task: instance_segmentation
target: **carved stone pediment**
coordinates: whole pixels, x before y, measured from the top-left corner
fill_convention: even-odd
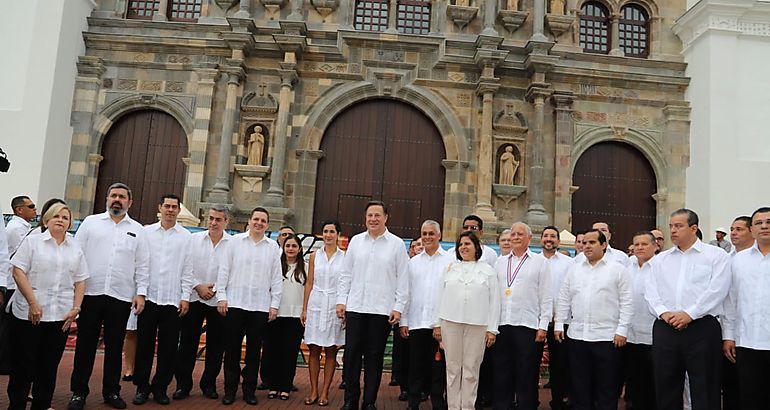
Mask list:
[[[257,92],[250,92],[243,97],[241,104],[241,109],[243,112],[254,113],[276,113],[278,109],[278,104],[274,97],[269,93],[263,93],[259,96]]]
[[[454,5],[447,5],[447,14],[452,20],[459,29],[463,29],[468,23],[474,19],[480,9],[477,7]]]
[[[554,38],[558,38],[558,37],[569,29],[575,21],[576,17],[571,15],[551,14],[550,13],[545,16],[547,26],[549,30],[554,36]]]
[[[509,10],[499,10],[497,15],[498,19],[509,32],[512,33],[516,31],[524,22],[530,13],[525,11]]]

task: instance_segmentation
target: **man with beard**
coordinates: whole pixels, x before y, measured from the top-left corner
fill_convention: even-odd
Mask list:
[[[127,213],[132,204],[132,192],[128,186],[122,183],[114,183],[108,188],[107,211],[101,214],[88,216],[81,224],[75,236],[86,258],[90,276],[86,281],[85,294],[77,322],[78,332],[70,387],[73,394],[68,406],[68,410],[80,410],[84,408],[86,398],[90,391],[88,386],[93,367],[100,334],[103,326],[104,356],[102,391],[104,402],[114,408],[121,409],[126,407],[125,401],[119,396],[123,345],[129,313],[133,309],[138,315],[143,311],[149,280],[148,270],[149,256],[142,225],[130,218]]]
[[[566,343],[558,343],[554,336],[554,326],[553,319],[555,315],[560,288],[567,272],[573,263],[573,259],[558,252],[560,242],[558,229],[554,226],[546,226],[541,235],[542,254],[546,259],[546,266],[549,271],[551,279],[552,314],[551,321],[548,327],[547,340],[549,352],[549,380],[552,398],[550,405],[553,410],[560,410],[568,408],[567,402],[570,386],[569,361],[567,354]],[[567,317],[564,324],[565,334],[565,339],[569,339],[566,335],[570,322]]]

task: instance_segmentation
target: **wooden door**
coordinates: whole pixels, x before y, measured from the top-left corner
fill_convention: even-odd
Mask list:
[[[324,156],[319,162],[314,211],[313,231],[320,231],[320,225],[324,220],[335,218],[341,222],[343,234],[351,236],[364,230],[364,206],[369,201],[375,199],[384,201],[389,208],[388,229],[402,238],[418,237],[421,222],[426,219],[433,219],[441,223],[443,219],[445,171],[441,163],[445,156],[442,139],[434,124],[422,113],[410,105],[392,100],[378,99],[359,103],[345,110],[334,119],[325,132],[321,145]]]
[[[650,230],[655,228],[656,204],[652,196],[656,191],[656,177],[651,165],[641,152],[627,144],[619,142],[604,142],[591,147],[581,156],[575,166],[573,177],[573,185],[580,187],[572,196],[572,232],[589,229],[595,221],[605,221],[609,223],[613,234],[611,242],[612,246],[625,252],[632,241],[634,233],[641,230]]]
[[[98,179],[94,202],[94,213],[105,212],[107,189],[113,182],[122,182],[131,187],[133,194],[133,204],[129,212],[130,216],[143,224],[153,223],[157,221],[158,203],[162,194],[173,193],[182,197],[184,188],[186,171],[182,158],[188,154],[187,139],[183,129],[173,117],[163,112],[152,110],[144,110],[126,114],[116,122],[105,137],[102,147],[102,154],[104,158],[100,164]]]

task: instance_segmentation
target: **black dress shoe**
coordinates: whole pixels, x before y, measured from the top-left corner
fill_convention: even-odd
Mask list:
[[[339,389],[341,390],[345,390],[346,386],[346,384],[344,380],[340,382]]]
[[[125,401],[116,393],[112,393],[104,397],[104,402],[113,408],[118,409],[124,409],[127,407]]]
[[[292,392],[296,392],[299,391],[298,387],[294,385],[292,385],[291,390]]]
[[[173,394],[172,396],[173,400],[182,400],[190,396],[190,392],[186,390],[181,389],[177,389]]]
[[[145,392],[137,392],[132,402],[135,405],[141,405],[145,404],[148,400],[149,396],[149,394]]]
[[[262,382],[257,386],[257,390],[267,390],[269,387],[266,383]]]
[[[340,410],[357,410],[357,406],[353,403],[349,402],[345,402],[341,408]]]
[[[207,387],[202,389],[203,395],[208,398],[211,399],[216,399],[219,397],[215,387]]]
[[[222,404],[227,405],[231,405],[234,403],[235,399],[235,393],[228,393],[226,392],[223,397],[222,402]]]
[[[365,404],[363,405],[362,406],[362,410],[377,410],[377,406],[376,408],[375,404]]]
[[[162,405],[166,405],[170,404],[171,401],[166,392],[162,392],[158,391],[160,392],[154,392],[153,395],[155,402]]]
[[[67,407],[67,410],[83,410],[85,406],[85,396],[75,395],[73,395]]]
[[[257,405],[258,402],[255,394],[253,393],[244,393],[243,400],[249,405],[253,405],[251,406]]]
[[[395,378],[391,378],[390,382],[389,382],[388,386],[398,386],[399,384],[398,380]]]
[[[398,400],[401,401],[407,401],[408,399],[408,393],[405,391],[401,391],[398,397]]]

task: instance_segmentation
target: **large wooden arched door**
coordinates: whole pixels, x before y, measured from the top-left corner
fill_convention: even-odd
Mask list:
[[[129,212],[130,216],[144,224],[157,222],[157,206],[160,196],[167,193],[173,193],[182,197],[184,187],[186,170],[182,158],[186,156],[188,151],[186,136],[181,126],[171,115],[155,110],[143,110],[126,114],[116,122],[105,137],[102,147],[103,160],[100,164],[97,186],[94,201],[94,213],[105,212],[107,189],[114,182],[123,182],[132,188],[134,198],[132,207]]]
[[[593,222],[604,221],[610,223],[613,234],[611,242],[613,247],[625,251],[632,242],[633,236],[636,231],[655,229],[656,204],[652,196],[656,191],[656,179],[654,171],[645,156],[635,148],[625,143],[617,142],[603,142],[590,147],[577,161],[573,175],[573,185],[580,187],[572,196],[572,223],[573,231],[590,229]]]
[[[338,115],[325,131],[321,146],[324,156],[319,162],[314,210],[314,230],[318,231],[323,220],[335,218],[341,222],[344,235],[351,235],[364,231],[364,205],[371,200],[383,200],[389,208],[388,229],[402,238],[418,237],[421,222],[427,218],[442,222],[443,216],[445,181],[445,171],[441,163],[445,156],[444,146],[439,132],[431,120],[413,106],[393,100],[379,99],[365,101],[352,106]]]

